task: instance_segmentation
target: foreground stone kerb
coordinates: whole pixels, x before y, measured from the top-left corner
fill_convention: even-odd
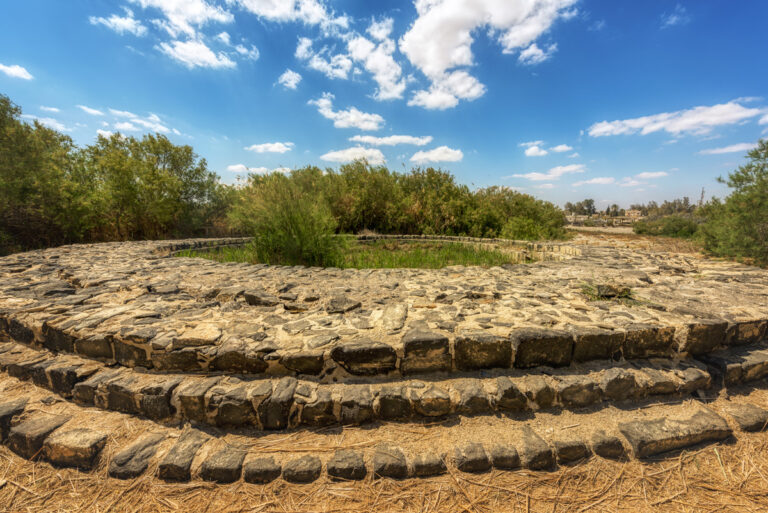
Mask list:
[[[159,242],[133,242],[68,246],[0,258],[0,332],[16,342],[126,366],[178,372],[306,375],[322,382],[379,375],[409,375],[497,368],[561,367],[596,359],[665,358],[709,353],[731,345],[763,343],[766,335],[768,272],[756,268],[677,255],[585,246],[565,260],[487,268],[458,266],[434,270],[410,269],[331,269],[222,263],[201,259],[170,257],[177,250],[243,244],[245,238]],[[584,289],[606,283],[631,290],[632,300],[593,300]]]

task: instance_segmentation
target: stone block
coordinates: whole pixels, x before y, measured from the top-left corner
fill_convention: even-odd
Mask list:
[[[454,451],[453,462],[457,469],[463,472],[478,473],[485,472],[491,469],[491,461],[482,444],[473,442],[457,446]]]
[[[519,443],[517,447],[521,463],[524,468],[535,470],[542,470],[549,469],[554,466],[555,460],[553,452],[549,445],[537,434],[528,426],[523,426],[520,430],[519,439]]]
[[[638,392],[638,386],[634,374],[628,370],[616,367],[605,370],[600,378],[600,387],[604,396],[608,399],[616,401],[624,400],[635,396]]]
[[[695,323],[691,323],[686,326],[686,333],[684,339],[680,341],[678,351],[695,355],[709,353],[719,346],[725,345],[728,325],[727,321],[713,320],[700,320]]]
[[[489,397],[483,388],[481,380],[475,379],[467,379],[452,382],[452,387],[457,397],[455,408],[455,412],[467,415],[474,415],[482,413],[488,413],[491,409]]]
[[[619,437],[608,433],[603,430],[599,429],[592,433],[590,440],[592,451],[597,455],[606,459],[621,460],[625,460],[627,455],[626,450]]]
[[[321,373],[324,367],[324,355],[322,351],[300,351],[302,352],[291,353],[282,355],[280,361],[284,367],[300,374],[317,375]]]
[[[277,297],[260,290],[245,290],[242,294],[247,304],[254,306],[262,306],[269,307],[278,305],[280,301]]]
[[[262,373],[267,369],[268,365],[264,358],[264,353],[256,351],[246,342],[238,339],[227,342],[218,347],[216,355],[210,366],[215,370],[233,373],[238,373],[257,374]]]
[[[388,445],[379,445],[373,455],[373,465],[374,477],[386,477],[396,479],[405,479],[408,475],[408,468],[405,456],[399,448]]]
[[[566,433],[562,433],[554,437],[552,444],[554,448],[558,464],[566,464],[575,462],[589,457],[591,452],[586,443],[582,439],[577,436]]]
[[[27,459],[31,459],[35,457],[39,456],[45,440],[57,429],[70,420],[71,416],[36,413],[22,421],[22,422],[10,428],[7,443],[10,449],[17,454]]]
[[[535,405],[540,409],[550,408],[554,404],[555,394],[555,390],[541,375],[527,375],[520,382],[520,387],[530,402]]]
[[[411,403],[402,387],[398,386],[383,386],[377,393],[376,411],[379,418],[387,420],[405,419],[411,417],[413,410]]]
[[[386,344],[362,338],[353,342],[347,343],[335,347],[330,351],[331,358],[351,374],[365,376],[380,374],[385,374],[395,369],[397,357],[394,348]]]
[[[434,372],[451,371],[451,358],[449,344],[449,340],[446,336],[439,333],[417,329],[409,331],[403,338],[404,356],[400,366],[401,373],[405,375]]]
[[[429,417],[437,417],[446,415],[451,412],[451,402],[450,397],[446,391],[434,384],[424,389],[420,394],[418,394],[413,402],[414,408],[418,414]]]
[[[96,359],[110,361],[115,359],[112,343],[109,338],[101,335],[95,335],[87,338],[78,338],[74,343],[74,351],[79,354]]]
[[[510,378],[503,376],[496,378],[497,391],[494,400],[496,407],[502,410],[509,411],[524,411],[528,409],[528,400],[526,396]]]
[[[759,319],[747,321],[741,321],[730,324],[727,329],[726,342],[729,345],[743,345],[754,344],[759,342],[765,340],[768,329],[768,321]]]
[[[265,457],[257,458],[246,461],[243,467],[243,478],[246,482],[254,484],[266,484],[281,476],[282,470],[281,466],[275,462],[274,457]]]
[[[513,331],[510,335],[510,339],[515,352],[514,366],[518,368],[529,368],[544,365],[554,367],[561,367],[570,365],[573,352],[573,339],[572,335],[564,331],[539,329],[521,329]]]
[[[283,377],[277,383],[270,396],[265,399],[258,405],[257,412],[261,426],[265,429],[270,430],[284,429],[288,426],[289,416],[294,400],[294,395],[298,382],[294,377]]]
[[[137,367],[152,368],[153,365],[148,356],[148,348],[140,347],[115,339],[113,340],[114,356],[115,360],[122,365],[129,367]]]
[[[206,392],[205,399],[209,415],[218,427],[241,427],[253,424],[256,415],[245,384],[219,383]]]
[[[431,452],[418,452],[410,461],[410,475],[413,477],[429,477],[443,474],[447,472],[447,468],[444,459],[440,456]]]
[[[625,358],[630,359],[657,357],[671,357],[675,352],[675,346],[674,342],[675,328],[642,324],[633,324],[628,327],[625,336],[623,344],[623,354]]]
[[[109,465],[108,472],[109,476],[120,479],[131,479],[139,476],[145,472],[149,465],[150,461],[157,451],[160,443],[165,439],[165,435],[154,433],[148,433],[114,455]]]
[[[236,481],[240,478],[244,459],[246,455],[246,451],[241,448],[231,446],[227,446],[208,456],[203,462],[200,469],[200,475],[201,479],[218,483],[231,483]]]
[[[583,362],[595,360],[612,359],[617,359],[620,357],[624,336],[624,332],[598,329],[581,329],[573,333],[574,346],[573,347],[573,362]]]
[[[305,425],[323,426],[336,423],[338,420],[334,412],[335,404],[330,391],[324,387],[318,387],[315,398],[303,406],[300,413],[301,423]]]
[[[342,388],[341,399],[341,422],[344,424],[361,424],[372,420],[374,416],[373,405],[373,397],[369,385],[346,385]]]
[[[184,379],[174,390],[172,400],[179,412],[182,418],[198,422],[205,422],[207,419],[206,396],[209,390],[219,383],[222,378],[218,377],[203,378],[192,377]]]
[[[28,402],[28,398],[21,398],[0,404],[0,442],[4,442],[7,437],[11,427],[11,423],[14,417],[21,414],[24,410]]]
[[[190,428],[186,428],[182,433],[172,448],[168,451],[159,464],[158,469],[158,477],[166,481],[170,481],[185,482],[191,480],[191,469],[194,458],[201,448],[210,438],[210,436],[196,429]]]
[[[455,341],[454,353],[455,365],[459,370],[473,370],[491,368],[510,368],[513,356],[512,346],[510,340],[488,333],[480,331],[462,333]]]
[[[557,389],[557,396],[560,404],[567,408],[582,407],[592,405],[602,400],[602,392],[596,382],[587,375],[566,375],[564,376],[558,376]]]
[[[47,438],[43,445],[43,455],[45,459],[55,466],[79,468],[85,470],[91,470],[95,465],[98,457],[105,445],[107,438],[105,433],[86,428],[78,428],[69,430],[60,430]]]
[[[520,457],[515,447],[508,444],[496,444],[491,447],[489,452],[492,464],[494,468],[505,470],[514,470],[520,468],[521,464]]]
[[[726,413],[741,430],[748,432],[764,431],[768,422],[768,411],[751,404],[747,404],[729,403],[724,409]]]
[[[284,463],[282,473],[283,479],[292,483],[310,483],[316,480],[320,477],[322,470],[322,463],[318,457],[310,455],[306,455],[301,457],[290,460]]]
[[[367,470],[361,453],[353,450],[342,449],[336,451],[330,460],[326,464],[328,474],[332,479],[355,480],[363,480],[367,474]]]

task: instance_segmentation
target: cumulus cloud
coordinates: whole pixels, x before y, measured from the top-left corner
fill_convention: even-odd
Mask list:
[[[218,69],[221,68],[233,68],[237,66],[224,52],[215,53],[204,43],[198,40],[180,41],[176,40],[169,43],[164,42],[160,43],[159,48],[161,52],[178,61],[190,69],[197,67]]]
[[[763,112],[759,109],[745,107],[734,101],[728,103],[709,106],[700,106],[685,110],[663,113],[624,120],[604,121],[592,125],[588,130],[589,135],[593,137],[632,134],[639,133],[644,135],[664,130],[672,135],[687,134],[700,135],[710,133],[715,127],[738,123],[757,116]]]
[[[39,117],[34,115],[24,114],[20,116],[22,118],[32,120],[37,122],[52,129],[63,132],[67,132],[72,131],[72,128],[68,127],[57,120],[49,117]]]
[[[386,160],[383,154],[380,150],[373,148],[366,148],[359,146],[329,152],[319,157],[323,160],[331,162],[346,163],[358,160],[365,160],[369,163],[375,165],[385,164]]]
[[[329,50],[326,46],[317,52],[314,51],[311,40],[305,37],[301,37],[298,42],[295,54],[297,58],[306,61],[308,67],[324,74],[329,78],[338,79],[347,79],[349,73],[353,66],[353,62],[349,56],[342,54],[331,55]]]
[[[107,138],[110,138],[113,134],[113,132],[107,130],[97,129],[97,135],[100,136]]]
[[[192,37],[197,35],[196,29],[210,22],[225,23],[231,23],[234,19],[233,14],[218,6],[212,5],[205,0],[128,0],[142,8],[154,8],[161,11],[165,19],[154,20],[154,23],[167,31],[173,37],[183,34]]]
[[[580,181],[574,182],[572,185],[575,187],[579,187],[585,185],[606,185],[615,183],[615,178],[611,177],[597,177],[591,179]]]
[[[119,122],[114,124],[114,128],[117,130],[124,131],[139,131],[140,129],[139,127],[128,121],[129,122]]]
[[[691,21],[685,8],[679,2],[671,13],[664,13],[661,17],[661,28],[664,29],[679,25],[684,25]]]
[[[291,70],[292,69],[286,69],[280,76],[277,82],[287,89],[291,89],[295,90],[300,82],[302,78],[300,74]]]
[[[275,142],[273,143],[269,143],[255,144],[244,148],[245,150],[252,151],[258,153],[280,153],[280,154],[288,152],[292,150],[295,144],[291,142]]]
[[[532,65],[539,64],[551,58],[554,53],[557,49],[557,44],[551,44],[544,49],[539,48],[536,43],[533,43],[519,53],[518,61],[522,64],[527,65]]]
[[[434,162],[455,162],[463,160],[463,154],[461,150],[450,148],[446,146],[441,146],[431,150],[425,151],[417,151],[410,159],[410,161],[419,164]]]
[[[121,35],[129,33],[139,37],[147,34],[147,27],[134,18],[133,11],[124,7],[125,16],[121,16],[114,14],[107,18],[91,16],[89,20],[92,25],[96,25],[101,24],[117,33]]]
[[[550,149],[550,150],[558,153],[564,152],[571,151],[574,149],[570,146],[565,144],[561,144],[551,148]]]
[[[103,116],[104,114],[102,111],[95,109],[82,105],[77,105],[77,107],[86,113],[90,115],[99,116]]]
[[[4,65],[0,63],[0,72],[14,78],[18,78],[26,80],[31,80],[34,78],[24,67],[17,65]]]
[[[432,136],[419,137],[404,135],[395,135],[383,137],[377,137],[369,135],[357,135],[350,138],[349,141],[378,146],[392,146],[402,144],[407,144],[419,146],[423,146],[432,142],[433,138]]]
[[[133,113],[128,111],[124,111],[110,108],[109,111],[111,114],[117,117],[134,118],[138,117],[137,115]]]
[[[391,17],[380,21],[375,21],[369,26],[368,31],[377,42],[377,44],[362,36],[353,37],[347,43],[347,48],[350,56],[354,61],[362,63],[363,67],[372,74],[374,80],[379,86],[373,98],[384,100],[401,98],[406,87],[405,81],[402,77],[402,68],[394,59],[395,43],[389,36],[392,30],[393,21]]]
[[[348,25],[348,19],[344,16],[336,16],[327,10],[319,0],[228,0],[229,3],[236,3],[248,11],[258,16],[272,21],[285,22],[292,22],[299,21],[309,25],[321,25],[327,29],[340,27],[345,29]]]
[[[723,147],[708,149],[698,152],[703,155],[712,155],[732,153],[747,152],[753,149],[756,145],[753,143],[739,143]]]
[[[524,2],[489,0],[415,0],[418,17],[400,41],[400,49],[407,57],[431,82],[429,89],[417,91],[409,103],[431,109],[443,109],[455,106],[461,100],[471,100],[483,95],[486,87],[465,71],[458,75],[455,69],[474,65],[474,58],[471,48],[474,33],[483,26],[490,29],[505,53],[512,53],[523,50],[530,59],[536,52],[531,46],[540,35],[547,31],[558,18],[571,18],[574,12],[569,9],[577,0],[531,0]]]
[[[320,114],[326,118],[333,120],[335,128],[357,128],[364,131],[378,130],[384,124],[384,120],[379,114],[367,113],[363,112],[354,107],[343,110],[333,111],[333,104],[334,95],[326,92],[318,99],[309,101],[308,104],[316,106]]]
[[[544,156],[548,154],[549,153],[545,150],[539,147],[539,146],[534,145],[529,147],[525,150],[525,155],[528,156]]]
[[[557,180],[562,176],[566,174],[582,173],[586,170],[584,164],[572,164],[570,165],[553,167],[545,173],[538,172],[534,172],[523,174],[514,174],[513,177],[518,178],[524,178],[533,181],[544,181]]]

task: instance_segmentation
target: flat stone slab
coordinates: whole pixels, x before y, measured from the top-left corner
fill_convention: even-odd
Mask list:
[[[443,474],[447,472],[447,467],[445,463],[445,458],[432,452],[420,452],[413,457],[410,462],[410,475],[414,477],[429,477]]]
[[[17,454],[27,459],[32,459],[40,454],[45,440],[52,433],[67,422],[71,417],[63,415],[54,415],[42,413],[35,413],[20,423],[11,428],[8,437],[7,443],[10,449]]]
[[[280,477],[282,470],[281,466],[275,462],[274,457],[265,457],[257,458],[246,461],[243,467],[243,478],[246,482],[254,484],[266,484]]]
[[[702,443],[723,440],[731,436],[732,432],[725,420],[707,408],[699,407],[696,412],[688,416],[669,418],[660,418],[618,423],[618,429],[627,440],[632,448],[634,456],[638,458],[647,458],[662,453]]]
[[[7,437],[10,430],[12,418],[21,414],[29,401],[25,398],[21,398],[16,400],[0,404],[0,442],[4,441]]]
[[[108,434],[87,428],[78,428],[69,430],[60,430],[47,438],[43,445],[43,457],[55,466],[79,468],[85,470],[91,470],[95,465],[101,452],[106,444]]]
[[[367,474],[366,466],[362,454],[356,451],[347,449],[336,451],[330,460],[326,464],[328,475],[332,478],[346,480],[363,480]]]
[[[405,479],[408,474],[408,465],[404,454],[399,448],[387,445],[382,445],[377,448],[373,456],[373,465],[374,477],[387,477],[397,479]]]
[[[167,481],[189,481],[191,478],[191,469],[193,461],[196,455],[202,447],[210,438],[210,436],[196,429],[189,428],[184,430],[178,440],[163,458],[158,467],[158,477]]]
[[[322,472],[322,462],[318,457],[311,455],[306,455],[288,461],[283,464],[282,475],[286,481],[294,483],[310,483],[318,479]]]
[[[147,470],[151,459],[155,454],[161,442],[165,439],[165,435],[157,433],[148,433],[137,440],[113,456],[108,469],[109,476],[120,479],[131,479],[139,476]]]
[[[606,459],[623,460],[627,458],[627,452],[621,440],[618,436],[610,434],[600,428],[592,433],[590,440],[592,451],[597,455]]]
[[[238,480],[241,475],[242,467],[246,454],[245,450],[238,447],[227,446],[222,449],[208,456],[203,462],[200,471],[200,476],[203,480],[221,483],[231,483]]]
[[[554,466],[555,461],[555,457],[551,447],[532,429],[528,426],[524,426],[520,428],[520,441],[517,448],[522,466],[532,470],[544,470],[549,469]]]
[[[746,404],[730,403],[725,408],[725,412],[741,430],[749,432],[761,431],[765,429],[768,422],[768,411],[751,404]]]
[[[485,472],[491,469],[491,462],[489,457],[482,444],[474,442],[470,442],[459,446],[455,448],[453,461],[456,468],[463,472],[467,472],[476,473]]]

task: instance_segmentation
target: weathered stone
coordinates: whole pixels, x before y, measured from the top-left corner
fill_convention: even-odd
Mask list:
[[[372,420],[374,415],[373,406],[373,397],[369,385],[347,385],[342,388],[341,405],[341,422],[344,424],[361,424]]]
[[[199,353],[195,348],[186,348],[178,350],[156,352],[152,354],[152,359],[155,369],[164,371],[187,372],[200,371],[203,367],[198,357]]]
[[[624,333],[619,331],[615,331],[595,329],[584,329],[574,332],[573,359],[574,362],[584,362],[593,360],[608,359],[618,359],[620,354],[624,337]]]
[[[610,368],[604,372],[600,379],[600,387],[606,398],[617,401],[624,400],[634,396],[637,392],[637,383],[634,374],[626,369],[616,368]]]
[[[103,360],[113,360],[114,356],[113,347],[110,340],[107,337],[99,335],[95,335],[90,337],[75,340],[74,345],[74,351],[79,354],[92,358]]]
[[[489,412],[491,408],[489,398],[482,386],[482,381],[475,379],[468,379],[455,382],[452,385],[458,397],[455,409],[457,413],[472,415]]]
[[[64,357],[51,366],[46,369],[46,374],[50,383],[51,390],[66,398],[72,397],[74,387],[78,383],[88,378],[97,372],[102,368],[100,365],[82,361],[73,357],[68,358]]]
[[[491,462],[482,444],[471,442],[462,445],[455,448],[453,461],[456,468],[464,472],[470,472],[474,473],[485,472],[491,469]]]
[[[250,345],[246,341],[238,340],[233,340],[225,343],[218,347],[216,351],[216,355],[211,364],[213,369],[228,372],[249,373],[256,374],[264,372],[269,365],[264,361],[264,355],[252,349]]]
[[[207,418],[206,407],[206,395],[210,389],[214,387],[222,379],[219,377],[213,377],[209,378],[188,378],[182,381],[176,388],[173,393],[173,403],[178,404],[178,408],[183,418],[199,422],[205,422]]]
[[[4,442],[7,437],[11,427],[11,423],[14,417],[21,414],[24,410],[28,402],[28,398],[21,398],[0,404],[0,442]]]
[[[149,433],[140,438],[130,445],[114,455],[109,465],[108,472],[109,476],[120,479],[129,479],[137,477],[145,472],[149,465],[149,461],[155,454],[160,444],[166,437],[161,434],[155,434]]]
[[[163,458],[158,467],[158,477],[167,481],[174,481],[185,482],[191,480],[191,467],[195,456],[202,447],[210,438],[210,436],[196,429],[190,428],[186,428],[182,433],[178,440]]]
[[[590,451],[585,442],[576,436],[565,434],[561,434],[553,439],[552,444],[554,448],[558,463],[562,464],[571,463],[589,457]]]
[[[317,397],[312,401],[304,405],[301,411],[300,417],[302,424],[320,426],[334,424],[337,420],[334,410],[334,403],[330,391],[323,387],[317,389]]]
[[[525,395],[512,380],[505,376],[496,378],[497,392],[494,398],[496,406],[500,409],[510,411],[523,411],[528,409],[528,401]]]
[[[266,484],[280,477],[282,470],[281,466],[275,462],[273,457],[268,457],[256,458],[245,462],[243,469],[243,478],[246,482],[254,484]]]
[[[432,385],[423,390],[421,394],[416,397],[414,401],[414,409],[421,415],[431,417],[437,417],[447,415],[451,410],[451,403],[449,395],[442,389],[435,385]]]
[[[278,305],[280,301],[277,297],[258,290],[245,290],[242,294],[247,304],[254,306],[264,306],[269,307]]]
[[[280,362],[285,367],[300,374],[316,375],[322,372],[324,365],[324,354],[320,351],[305,351],[296,353],[289,353],[281,356]]]
[[[70,430],[61,430],[48,437],[43,444],[43,452],[44,458],[55,466],[66,467],[73,467],[88,470],[93,468],[98,457],[105,445],[108,436],[104,433],[86,428],[78,428]]]
[[[510,368],[513,355],[511,344],[509,340],[486,332],[477,331],[475,332],[466,332],[457,337],[455,341],[455,366],[461,370],[471,370],[489,368]]]
[[[566,375],[564,376],[559,376],[557,386],[557,396],[560,403],[567,408],[582,407],[597,403],[602,399],[601,389],[596,382],[586,375]]]
[[[449,341],[447,337],[439,333],[423,330],[415,329],[409,331],[403,338],[404,356],[400,368],[402,374],[407,375],[430,372],[451,371],[451,357],[449,347]]]
[[[36,413],[11,428],[8,435],[7,442],[10,449],[17,454],[27,459],[31,459],[40,455],[43,444],[46,438],[57,429],[69,421],[71,417],[63,415],[56,415]]]
[[[196,347],[216,344],[222,333],[218,326],[208,323],[204,323],[186,329],[177,336],[173,341],[173,349],[179,349],[187,347]]]
[[[543,377],[539,375],[529,375],[524,377],[521,383],[522,390],[531,403],[536,405],[540,409],[548,408],[553,405],[555,397],[555,391]]]
[[[71,353],[74,351],[74,344],[75,338],[62,330],[49,324],[48,322],[44,322],[42,328],[42,333],[44,338],[43,343],[44,347],[52,351]]]
[[[334,348],[330,353],[331,358],[352,374],[363,376],[381,374],[394,370],[397,357],[394,349],[387,344],[373,341],[369,339],[362,338],[353,342],[343,344]]]
[[[257,411],[261,425],[265,429],[270,430],[283,429],[288,426],[289,415],[294,398],[294,392],[298,383],[296,379],[292,377],[284,377],[279,380],[270,396],[259,404]]]
[[[683,394],[689,394],[699,390],[703,390],[708,389],[711,385],[711,377],[709,373],[702,369],[692,366],[690,366],[681,371],[676,371],[676,375],[681,381],[677,391]]]
[[[671,357],[674,352],[674,341],[675,329],[672,327],[664,327],[641,324],[633,324],[628,327],[626,333],[623,344],[623,354],[626,359],[656,357]]]
[[[119,340],[114,340],[112,344],[114,349],[114,357],[116,361],[122,365],[129,367],[141,367],[150,368],[152,367],[152,363],[147,354],[147,349],[146,349],[129,344]]]
[[[726,339],[728,323],[726,321],[710,320],[702,320],[687,325],[687,332],[684,338],[680,343],[678,351],[697,355],[712,352],[716,347],[726,345]]]
[[[412,406],[405,393],[402,387],[392,386],[383,387],[378,391],[377,398],[377,405],[376,410],[379,418],[386,420],[403,419],[409,418],[412,414]]]
[[[304,456],[284,462],[282,473],[283,479],[289,482],[296,483],[309,483],[314,481],[320,477],[322,470],[322,463],[318,457],[310,455]]]
[[[520,441],[517,447],[521,463],[523,467],[533,470],[542,470],[551,468],[554,464],[555,460],[552,450],[546,442],[528,426],[523,426],[520,430]]]
[[[690,446],[705,442],[722,440],[731,436],[731,430],[723,419],[710,410],[702,407],[690,416],[673,418],[669,417],[618,423],[618,427],[621,433],[628,441],[632,447],[635,457],[646,458],[657,454]]]
[[[761,431],[765,429],[768,422],[768,411],[751,404],[747,404],[729,403],[724,409],[727,414],[741,430],[749,432]]]
[[[219,384],[210,389],[206,394],[207,409],[211,414],[216,425],[222,427],[239,427],[252,424],[255,418],[255,412],[252,404],[247,394],[247,389],[245,385],[234,385],[230,384],[224,385]]]
[[[106,369],[96,373],[84,381],[77,383],[73,389],[73,398],[75,402],[85,405],[92,405],[95,403],[98,391],[107,383],[124,373],[122,369]]]
[[[387,445],[379,445],[373,455],[373,467],[374,477],[387,477],[397,479],[403,479],[407,477],[408,473],[408,469],[405,456],[399,448]]]
[[[200,476],[203,480],[221,483],[231,483],[238,480],[241,474],[243,462],[246,455],[246,450],[237,447],[227,446],[208,456],[203,462],[200,469]]]
[[[492,464],[494,468],[506,470],[514,470],[519,468],[521,464],[519,455],[516,448],[514,446],[506,444],[497,444],[492,446],[489,452],[490,454]]]
[[[331,478],[349,480],[361,480],[365,478],[367,470],[361,453],[351,450],[342,449],[335,452],[333,456],[326,464],[328,474]]]
[[[510,339],[515,352],[514,366],[518,368],[529,368],[542,365],[557,367],[567,366],[571,363],[573,348],[573,337],[565,331],[534,329],[522,329],[511,332]]]
[[[592,433],[590,440],[592,451],[597,455],[607,459],[620,460],[624,460],[627,456],[625,447],[617,436],[606,433],[604,430],[598,429]]]
[[[335,296],[330,299],[326,308],[326,311],[331,314],[338,313],[345,313],[361,307],[361,302],[352,299],[345,296]]]
[[[669,373],[662,372],[652,366],[646,362],[638,367],[642,375],[642,381],[639,385],[640,389],[645,393],[649,395],[667,395],[675,393],[677,389],[677,383]]]
[[[730,325],[727,330],[726,344],[730,345],[741,345],[754,344],[765,339],[768,328],[768,322],[765,320],[752,320],[736,322]]]
[[[13,340],[23,344],[31,344],[34,340],[34,332],[27,326],[17,319],[11,318],[8,322],[8,333]]]
[[[427,452],[418,452],[410,461],[410,475],[413,477],[429,477],[443,474],[447,472],[447,468],[444,459],[435,453]]]

